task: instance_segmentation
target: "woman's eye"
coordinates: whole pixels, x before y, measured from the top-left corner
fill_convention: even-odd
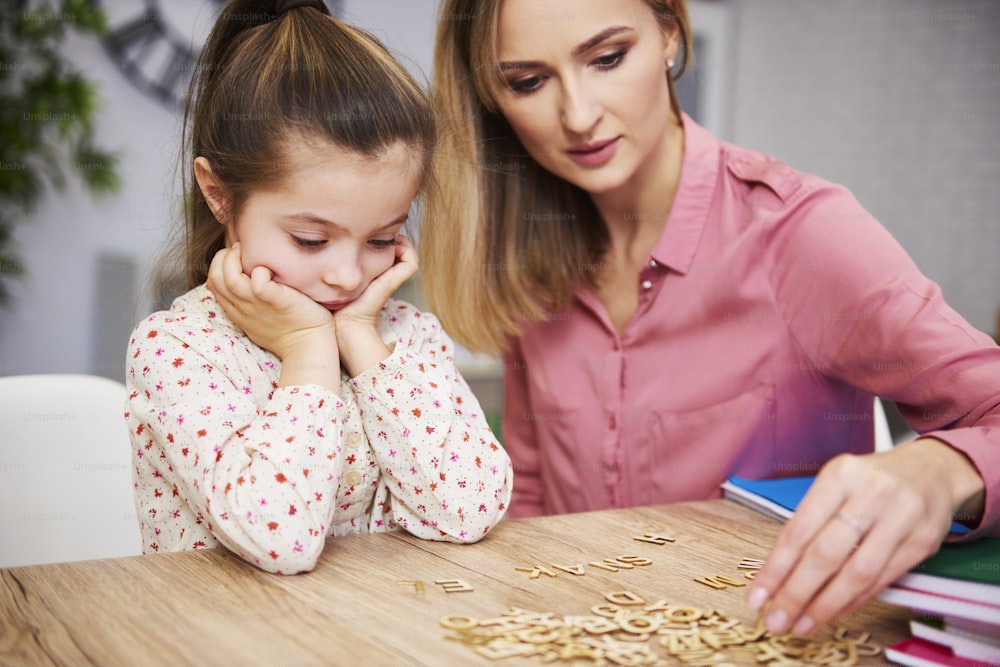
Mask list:
[[[543,81],[541,77],[537,76],[534,76],[512,81],[508,84],[512,91],[519,93],[530,93],[539,89]]]
[[[611,54],[597,58],[593,62],[593,64],[600,69],[608,70],[613,69],[621,63],[627,53],[627,49],[622,49]]]
[[[326,240],[322,239],[305,239],[292,235],[292,238],[297,245],[304,248],[315,249],[320,247],[326,243]]]
[[[393,247],[399,244],[394,237],[393,239],[373,239],[368,242],[373,246],[378,249],[383,249]]]

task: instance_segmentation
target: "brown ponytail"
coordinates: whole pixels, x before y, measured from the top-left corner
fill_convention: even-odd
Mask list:
[[[280,14],[275,0],[232,0],[222,10],[203,49],[188,90],[183,119],[182,164],[185,199],[185,232],[165,258],[165,263],[183,264],[187,289],[205,282],[212,257],[224,244],[224,227],[215,219],[193,177],[193,161],[198,155],[207,159],[226,190],[230,216],[237,215],[252,191],[281,182],[285,175],[282,164],[284,142],[292,135],[325,141],[370,158],[401,142],[411,148],[427,167],[435,142],[434,116],[424,91],[378,40],[366,32],[342,23],[316,7],[316,2],[299,3]]]

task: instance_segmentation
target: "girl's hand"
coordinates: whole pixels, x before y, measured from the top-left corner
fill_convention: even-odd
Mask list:
[[[380,338],[377,331],[378,314],[390,296],[408,279],[416,273],[418,261],[416,252],[410,241],[398,234],[395,250],[395,261],[393,265],[373,280],[359,297],[335,313],[336,334],[342,362],[351,377],[355,377],[391,355],[391,351]]]
[[[859,456],[843,455],[832,460],[821,470],[805,499],[779,534],[776,545],[747,592],[750,608],[764,611],[767,627],[772,633],[793,632],[806,635],[841,613],[849,612],[867,602],[898,577],[938,550],[956,512],[981,517],[984,499],[983,482],[974,466],[962,453],[935,439],[923,438],[883,453]]]
[[[232,248],[220,250],[215,256],[210,267],[207,285],[226,314],[254,343],[278,356],[282,362],[278,386],[322,385],[335,393],[340,393],[340,361],[334,322],[328,310],[297,290],[273,281],[271,271],[265,267],[255,267],[249,277],[244,273],[238,244]]]
[[[326,334],[330,339],[334,329],[332,317],[326,309],[304,294],[290,287],[273,281],[271,271],[265,267],[256,266],[248,277],[244,272],[238,243],[230,249],[220,250],[213,259],[206,284],[229,318],[257,345],[270,351],[283,360],[305,336]]]
[[[359,297],[336,312],[334,316],[339,336],[342,329],[349,329],[357,326],[375,328],[378,315],[385,303],[400,286],[417,272],[418,262],[416,251],[409,239],[401,235],[396,236],[395,261],[389,268],[373,280]]]

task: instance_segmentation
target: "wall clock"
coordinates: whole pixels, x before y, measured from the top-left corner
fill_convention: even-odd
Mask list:
[[[187,87],[195,68],[198,56],[216,18],[226,4],[227,0],[93,0],[107,15],[108,34],[103,40],[104,48],[115,65],[135,87],[172,110],[182,109]],[[339,1],[326,3],[334,16],[338,16]]]

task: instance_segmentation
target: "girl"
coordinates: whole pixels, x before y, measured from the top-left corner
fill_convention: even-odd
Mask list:
[[[956,314],[888,234],[845,190],[759,154],[719,141],[681,112],[672,84],[691,49],[691,33],[683,0],[445,0],[436,45],[434,96],[442,118],[451,120],[436,158],[444,185],[430,199],[420,249],[432,271],[423,280],[430,301],[457,339],[473,350],[505,352],[504,441],[519,476],[512,517],[716,497],[725,476],[766,477],[822,468],[808,496],[787,525],[748,595],[752,609],[767,608],[769,630],[808,633],[836,614],[861,604],[939,547],[954,515],[970,525],[972,538],[1000,531],[1000,349]],[[921,438],[888,452],[873,454],[872,412],[874,395],[896,400]]]
[[[328,536],[403,528],[423,538],[468,543],[479,539],[502,518],[511,494],[511,462],[492,434],[476,400],[452,363],[452,344],[434,317],[388,297],[417,270],[415,250],[400,232],[425,174],[435,139],[431,110],[419,86],[372,36],[330,18],[322,2],[239,0],[223,9],[201,57],[185,112],[189,207],[182,249],[190,291],[137,326],[129,346],[127,419],[133,444],[136,504],[146,553],[223,546],[266,571],[289,574],[313,569]]]

